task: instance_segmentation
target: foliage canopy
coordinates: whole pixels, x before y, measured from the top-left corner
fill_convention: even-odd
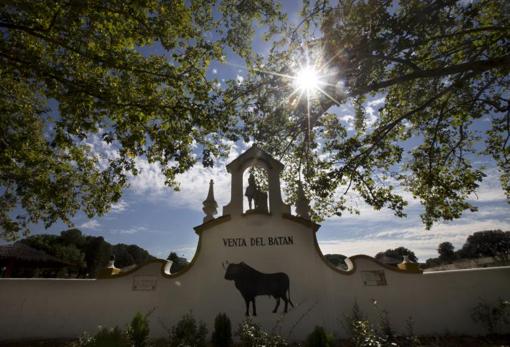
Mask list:
[[[0,236],[11,240],[28,231],[31,223],[43,222],[48,227],[58,220],[71,224],[71,218],[80,210],[91,216],[104,214],[120,197],[130,175],[138,174],[137,158],[160,164],[168,185],[177,188],[175,177],[199,161],[210,167],[217,156],[224,154],[224,140],[253,140],[287,165],[284,174],[291,203],[296,199],[299,180],[313,204],[314,220],[356,209],[350,199],[361,199],[378,210],[386,206],[402,217],[409,197],[417,198],[425,208],[421,218],[427,227],[440,220],[451,220],[476,207],[470,201],[487,172],[476,160],[490,155],[498,165],[501,184],[510,202],[510,80],[510,3],[504,0],[454,1],[364,1],[356,0],[303,2],[302,21],[293,25],[272,1],[167,1],[147,0],[134,3],[89,1],[4,1],[0,7]],[[211,61],[223,61],[229,49],[243,57],[251,75],[241,84],[229,80],[221,89],[206,75]],[[293,75],[304,60],[316,66],[322,76],[321,92],[315,91],[310,98],[299,98],[292,83],[282,75]],[[265,57],[251,51],[255,20],[275,45]],[[102,141],[109,143],[115,151],[99,157],[92,144]],[[355,111],[353,120],[342,114],[343,107],[351,105]]]
[[[227,47],[250,60],[249,37],[253,33],[252,20],[271,26],[275,18],[283,19],[269,0],[263,0],[237,5],[236,1],[228,0],[218,1],[217,7],[209,1],[146,1],[3,1],[0,10],[0,224],[3,238],[14,239],[22,232],[28,233],[30,223],[44,222],[47,227],[59,219],[71,225],[71,217],[80,209],[90,216],[105,214],[113,202],[118,201],[130,175],[137,175],[136,158],[142,157],[160,164],[168,185],[176,187],[175,175],[185,171],[198,161],[207,166],[212,165],[212,156],[222,152],[221,139],[229,134],[231,126],[235,124],[232,100],[215,87],[214,83],[205,77],[211,60],[222,61]],[[111,156],[99,157],[90,144],[104,140],[116,150]]]
[[[285,174],[291,199],[296,199],[297,181],[303,180],[308,197],[312,200],[316,219],[350,210],[356,212],[351,200],[360,199],[377,209],[388,207],[398,216],[403,216],[408,199],[412,197],[419,200],[423,206],[422,220],[429,229],[435,221],[459,218],[465,210],[477,210],[471,201],[487,172],[480,162],[491,156],[499,168],[501,184],[510,202],[510,96],[508,92],[510,79],[510,3],[504,0],[488,1],[368,1],[346,0],[337,2],[328,1],[304,2],[303,21],[296,26],[288,28],[288,32],[272,51],[266,62],[253,69],[252,78],[242,85],[246,92],[241,114],[247,133],[268,150],[288,164]],[[283,75],[294,76],[300,65],[312,65],[322,77],[321,90],[299,92]],[[349,104],[354,110],[352,117],[348,110]]]

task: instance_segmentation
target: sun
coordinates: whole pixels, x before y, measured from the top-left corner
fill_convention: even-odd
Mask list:
[[[300,89],[302,91],[310,92],[315,90],[319,88],[320,80],[319,74],[317,70],[316,70],[311,66],[306,66],[299,70],[296,74],[294,80],[296,88]]]

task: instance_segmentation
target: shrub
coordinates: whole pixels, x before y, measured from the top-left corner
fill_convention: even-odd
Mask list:
[[[205,347],[206,345],[207,328],[203,322],[197,323],[195,319],[190,312],[182,317],[180,321],[171,329],[170,338],[170,347],[181,347],[185,346],[200,347]]]
[[[133,318],[127,329],[127,334],[131,343],[132,347],[144,347],[147,345],[147,341],[150,331],[149,326],[149,322],[146,315],[142,315],[139,311]]]
[[[117,327],[110,329],[99,327],[100,330],[92,337],[85,333],[80,337],[78,344],[79,347],[131,347],[127,336],[122,330]]]
[[[214,331],[212,335],[212,342],[213,346],[218,347],[227,347],[232,346],[233,342],[232,340],[231,321],[225,313],[220,313],[215,317]]]
[[[510,302],[505,300],[499,299],[497,303],[493,305],[487,304],[483,299],[473,308],[471,313],[471,317],[473,321],[478,322],[484,325],[487,330],[489,334],[497,333],[501,325],[510,323]]]
[[[352,344],[357,347],[370,347],[375,346],[379,347],[384,346],[392,346],[392,344],[387,338],[388,333],[392,333],[388,317],[386,312],[378,310],[379,316],[379,327],[381,332],[374,328],[372,324],[368,321],[363,313],[360,309],[356,301],[353,306],[351,315],[345,317],[346,327],[351,337]],[[373,300],[372,304],[377,305],[377,301]]]
[[[312,333],[308,336],[305,342],[305,347],[329,347],[333,345],[333,337],[330,335],[326,333],[326,332],[322,327],[316,326]]]
[[[267,333],[256,324],[249,319],[248,319],[241,323],[239,329],[238,334],[240,337],[242,347],[258,347],[262,346],[269,347],[282,347],[287,346],[286,340],[282,337],[278,335],[272,334]]]
[[[357,321],[352,321],[352,341],[355,347],[378,347],[383,346],[384,341],[379,337],[377,333],[373,328],[368,321],[364,320]]]

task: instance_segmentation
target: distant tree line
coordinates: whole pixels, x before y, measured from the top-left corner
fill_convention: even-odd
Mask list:
[[[167,260],[173,261],[170,270],[171,273],[175,273],[180,271],[189,264],[189,263],[186,258],[182,257],[179,257],[176,252],[171,252],[167,258]]]
[[[387,249],[386,251],[377,253],[375,257],[378,260],[383,260],[384,257],[387,257],[391,259],[394,259],[399,262],[399,263],[403,261],[403,256],[408,256],[408,259],[413,262],[417,262],[418,259],[413,251],[412,251],[402,246],[394,249]]]
[[[23,271],[26,277],[36,276],[41,277],[55,276],[60,277],[80,277],[82,278],[95,277],[97,272],[107,265],[112,255],[115,257],[115,265],[120,268],[135,264],[142,264],[155,258],[144,249],[136,245],[117,244],[113,245],[106,241],[100,236],[93,236],[85,235],[78,229],[63,230],[60,235],[41,234],[28,237],[18,241],[35,249],[42,250],[48,254],[58,258],[69,265],[62,268],[56,273],[34,269],[19,269],[16,271]]]
[[[506,265],[510,264],[510,231],[494,230],[476,232],[467,237],[466,241],[460,249],[457,251],[451,242],[443,242],[439,244],[437,249],[438,257],[428,259],[423,267],[430,267],[448,264],[456,260],[465,259],[475,259],[485,257],[493,257],[496,264]],[[379,252],[374,256],[379,261],[390,264],[393,259],[395,264],[402,261],[405,254],[411,262],[417,262],[418,258],[413,251],[401,246],[394,249],[388,249],[383,252]],[[338,254],[326,254],[325,257],[333,266],[346,268],[345,261],[346,256]]]
[[[494,257],[496,263],[505,264],[510,264],[510,231],[494,230],[488,230],[474,233],[468,237],[462,248],[456,251],[451,242],[443,242],[439,244],[437,249],[439,256],[436,258],[427,259],[426,263],[427,267],[442,265],[451,263],[456,260],[463,259],[475,259],[485,257]]]

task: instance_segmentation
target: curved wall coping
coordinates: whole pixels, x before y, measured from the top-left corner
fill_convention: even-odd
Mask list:
[[[360,254],[345,258],[349,269],[345,270],[336,267],[327,260],[320,249],[316,235],[317,230],[320,228],[320,225],[305,219],[288,214],[282,214],[282,218],[305,226],[311,229],[313,233],[313,240],[315,249],[324,264],[330,269],[341,275],[351,275],[357,272],[357,260],[367,260],[387,270],[398,273],[405,274],[423,274],[423,271],[404,270],[381,263],[376,259],[370,256]],[[166,260],[160,259],[154,260],[141,265],[129,271],[99,279],[114,279],[124,277],[133,274],[142,268],[152,264],[161,264],[160,273],[162,277],[172,279],[181,276],[191,269],[200,255],[202,240],[202,232],[231,220],[231,215],[225,215],[209,221],[198,226],[194,227],[195,231],[199,236],[197,248],[195,253],[190,263],[180,271],[172,274],[167,274],[164,270],[166,264]],[[243,218],[249,218],[255,215],[260,215],[271,216],[265,213],[250,212],[242,215]]]
[[[429,271],[422,273],[425,275],[432,275],[439,274],[465,272],[482,271],[497,270],[501,270],[510,269],[510,266],[495,266],[491,267],[476,268],[462,269],[443,270],[439,271]]]

